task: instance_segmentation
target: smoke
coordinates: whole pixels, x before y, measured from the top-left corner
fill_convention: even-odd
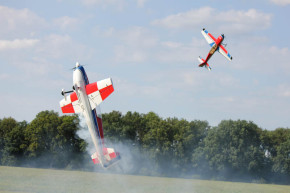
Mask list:
[[[94,165],[91,159],[89,164],[93,166],[93,171],[108,173],[131,174],[154,175],[156,168],[154,168],[154,163],[147,157],[146,153],[142,153],[139,146],[129,142],[128,141],[124,142],[116,142],[110,141],[105,135],[104,139],[107,148],[113,148],[115,151],[120,153],[121,159],[115,164],[107,169],[103,169],[99,164]],[[86,150],[89,156],[93,154],[96,151],[84,117],[83,115],[79,115],[81,128],[77,131],[77,135],[84,140],[85,140],[88,145]],[[85,162],[84,165],[88,165]]]
[[[94,147],[94,145],[92,141],[91,136],[89,132],[88,127],[86,123],[85,119],[83,115],[79,115],[80,121],[80,128],[77,132],[76,134],[82,139],[86,141],[88,145],[86,151],[87,149],[87,151],[90,155],[94,153],[96,151]]]
[[[84,167],[90,171],[98,172],[102,173],[119,174],[141,175],[144,176],[158,176],[171,177],[203,179],[225,180],[234,181],[251,182],[253,179],[253,177],[239,174],[227,167],[222,171],[212,171],[208,168],[209,166],[206,160],[203,162],[198,162],[199,167],[199,171],[194,171],[191,161],[184,162],[181,160],[176,160],[165,157],[163,160],[159,155],[158,161],[153,159],[150,155],[148,150],[130,140],[117,141],[110,140],[110,136],[104,136],[105,144],[107,148],[113,148],[115,151],[120,153],[121,159],[117,163],[110,167],[106,169],[102,168],[99,164],[94,164],[89,156],[96,151],[93,143],[85,120],[83,116],[80,116],[80,123],[81,129],[76,133],[79,137],[85,140],[88,145],[86,151],[87,149],[87,158],[84,159]],[[181,164],[181,162],[185,164]]]
[[[121,156],[121,160],[114,166],[110,168],[109,167],[110,172],[122,174],[141,175],[147,175],[149,176],[156,175],[156,163],[154,163],[153,159],[152,161],[146,153],[141,152],[141,148],[133,143],[121,143],[123,142],[114,143],[110,141],[107,141],[106,144],[111,147],[115,149],[115,151],[119,152]]]

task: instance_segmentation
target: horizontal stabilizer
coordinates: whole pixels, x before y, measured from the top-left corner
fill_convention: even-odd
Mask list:
[[[204,62],[201,57],[198,57],[198,61],[200,62],[199,66],[202,67],[204,64]]]
[[[121,157],[119,153],[120,152],[114,152],[116,151],[112,148],[103,148],[103,152],[104,160],[103,167],[106,168],[110,167],[111,166],[121,159]],[[96,151],[91,157],[94,163],[95,164],[101,163],[100,162],[100,160],[98,155]]]
[[[206,67],[210,72],[211,70],[211,68],[208,63],[206,63],[204,59],[200,57],[198,59],[199,63],[200,61],[199,67],[204,67],[202,66]]]
[[[101,163],[100,162],[98,158],[97,152],[95,152],[95,153],[91,155],[91,157],[93,161],[94,165],[95,164]]]

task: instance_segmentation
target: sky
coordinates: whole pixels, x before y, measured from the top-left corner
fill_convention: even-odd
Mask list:
[[[102,112],[107,113],[116,110],[125,114],[128,111],[143,113],[154,112],[163,118],[174,117],[190,120],[207,120],[211,126],[216,126],[223,120],[243,120],[252,121],[263,129],[273,130],[279,127],[290,127],[290,64],[288,60],[290,55],[289,44],[290,24],[290,0],[243,0],[239,1],[223,0],[216,1],[212,0],[195,1],[181,0],[55,0],[46,1],[26,0],[0,0],[0,80],[2,84],[0,91],[0,118],[12,117],[19,121],[32,121],[40,111],[51,110],[61,113],[59,102],[62,98],[61,89],[71,90],[73,69],[77,61],[84,66],[91,83],[110,77],[114,83],[115,92],[101,104]],[[198,56],[205,58],[211,49],[200,32],[204,27],[216,37],[225,33],[226,48],[233,57],[231,62],[216,52],[209,62],[212,68],[211,72],[199,67]]]

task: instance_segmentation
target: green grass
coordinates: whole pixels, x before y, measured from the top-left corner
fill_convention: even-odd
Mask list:
[[[65,193],[70,192],[84,193],[95,192],[109,192],[120,193],[124,192],[137,193],[149,193],[153,192],[164,193],[186,192],[199,193],[281,193],[290,193],[290,186],[246,183],[238,183],[218,181],[196,180],[186,179],[153,177],[124,175],[96,173],[92,172],[70,171],[28,168],[12,167],[0,167],[0,192],[18,193],[37,192],[41,193],[50,192],[61,192]]]

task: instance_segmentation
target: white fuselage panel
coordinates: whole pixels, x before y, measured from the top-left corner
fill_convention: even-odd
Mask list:
[[[91,108],[88,96],[86,92],[86,87],[85,80],[82,73],[80,69],[78,69],[78,68],[74,70],[73,77],[73,83],[78,99],[80,105],[88,127],[90,133],[99,158],[101,165],[103,165],[103,161],[102,144],[100,134],[96,132],[98,132],[98,125],[95,124],[98,124],[95,117],[94,116],[93,111]]]

